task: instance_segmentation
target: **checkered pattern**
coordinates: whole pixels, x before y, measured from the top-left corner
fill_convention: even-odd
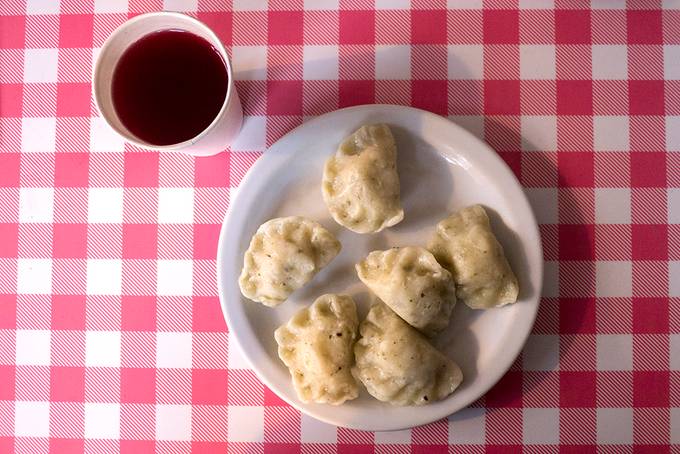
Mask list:
[[[428,452],[544,452],[633,452],[680,452],[680,4],[675,0],[630,1],[616,0],[435,0],[291,0],[164,0],[2,0],[0,19],[0,452],[225,452]],[[540,221],[546,261],[544,292],[536,325],[520,358],[497,386],[469,409],[427,426],[401,432],[371,433],[331,427],[298,413],[265,388],[246,365],[222,321],[214,280],[217,235],[233,189],[265,148],[306,118],[362,102],[413,105],[451,118],[491,144],[519,177]],[[230,51],[246,117],[242,134],[227,153],[201,159],[137,150],[111,134],[90,99],[90,71],[99,46],[113,29],[134,14],[166,8],[186,10],[213,27]]]

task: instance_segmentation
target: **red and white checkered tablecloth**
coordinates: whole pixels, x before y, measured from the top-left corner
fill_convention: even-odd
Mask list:
[[[674,0],[489,0],[296,0],[1,0],[0,13],[0,453],[155,452],[447,452],[631,452],[680,452],[680,1]],[[217,235],[232,191],[265,148],[307,118],[352,104],[389,103],[417,106],[451,118],[491,144],[519,177],[540,221],[545,254],[546,278],[538,319],[524,352],[500,383],[472,407],[431,425],[401,432],[375,433],[342,429],[319,423],[286,405],[260,383],[241,356],[222,319],[214,280]],[[91,67],[98,48],[113,29],[135,14],[162,9],[187,11],[212,26],[230,50],[246,118],[242,133],[229,151],[207,159],[131,148],[111,133],[94,108],[90,94]]]

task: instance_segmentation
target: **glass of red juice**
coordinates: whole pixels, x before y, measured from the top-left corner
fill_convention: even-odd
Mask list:
[[[223,44],[211,29],[201,22],[184,14],[169,12],[157,12],[134,17],[115,30],[102,47],[95,64],[92,83],[95,102],[101,114],[112,128],[127,141],[141,147],[157,150],[174,150],[197,156],[213,155],[224,150],[237,136],[242,124],[242,108],[234,85],[231,64]]]

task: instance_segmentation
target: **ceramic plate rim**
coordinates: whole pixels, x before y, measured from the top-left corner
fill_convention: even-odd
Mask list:
[[[509,167],[490,146],[466,130],[446,118],[433,113],[412,107],[386,104],[369,104],[350,107],[329,112],[309,120],[290,131],[269,147],[248,170],[232,197],[220,230],[216,260],[216,277],[221,309],[230,333],[242,351],[245,359],[250,365],[260,380],[283,400],[298,410],[316,419],[336,426],[362,430],[383,431],[402,430],[430,423],[450,415],[468,406],[477,399],[487,393],[509,369],[522,350],[531,331],[538,311],[544,268],[542,247],[537,221],[523,188]],[[225,277],[223,271],[223,264],[227,238],[233,227],[238,210],[233,209],[238,206],[242,193],[268,164],[274,154],[269,151],[275,149],[303,129],[321,122],[329,116],[336,115],[340,112],[357,111],[369,111],[374,109],[399,115],[399,111],[409,111],[413,114],[426,117],[428,121],[437,122],[443,127],[452,129],[463,140],[470,144],[474,144],[474,153],[479,153],[495,167],[494,171],[499,171],[510,177],[514,183],[514,189],[519,191],[520,196],[516,201],[530,217],[527,223],[534,230],[529,234],[539,240],[535,242],[539,259],[538,265],[538,286],[530,302],[532,310],[524,320],[521,333],[515,336],[511,351],[503,356],[503,365],[492,370],[494,376],[475,396],[462,403],[446,406],[423,416],[417,414],[412,419],[401,424],[385,424],[367,428],[363,425],[337,421],[309,410],[296,399],[290,398],[273,383],[261,369],[260,361],[267,358],[254,358],[251,351],[239,334],[240,330],[234,318],[237,314],[230,311],[227,301]],[[426,406],[413,408],[429,408]]]

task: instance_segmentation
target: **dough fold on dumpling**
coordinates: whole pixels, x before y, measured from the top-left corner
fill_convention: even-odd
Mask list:
[[[400,222],[404,215],[400,199],[400,186],[396,163],[397,152],[395,142],[389,127],[383,124],[364,125],[341,143],[337,152],[326,161],[323,175],[322,192],[324,200],[332,216],[336,222],[357,233],[375,233]]]
[[[261,225],[251,240],[249,247],[244,256],[244,265],[239,280],[239,285],[242,293],[245,297],[268,306],[276,306],[286,300],[290,294],[310,281],[318,271],[330,262],[340,252],[341,244],[331,233],[316,222],[297,216],[272,219]]]
[[[437,224],[435,234],[428,247],[440,263],[451,272],[456,284],[457,296],[473,309],[484,309],[514,303],[517,299],[519,291],[518,281],[506,258],[502,247],[491,230],[489,219],[483,207],[478,204],[460,210]]]
[[[352,350],[357,337],[358,321],[355,304],[351,297],[346,295],[327,294],[321,296],[309,307],[299,311],[284,325],[278,328],[275,332],[279,356],[290,371],[297,394],[302,401],[338,405],[358,397],[358,386],[350,371],[354,361]]]
[[[359,278],[364,284],[404,320],[427,335],[434,335],[448,326],[451,312],[456,302],[455,284],[450,273],[440,265],[429,251],[420,247],[403,247],[380,251],[373,251],[362,261],[355,266]]]
[[[442,399],[449,395],[459,386],[463,379],[462,372],[458,365],[433,347],[424,336],[405,322],[383,303],[379,302],[373,306],[360,326],[361,337],[354,347],[356,365],[351,369],[354,376],[364,384],[370,394],[380,401],[388,402],[394,405],[422,405]]]

